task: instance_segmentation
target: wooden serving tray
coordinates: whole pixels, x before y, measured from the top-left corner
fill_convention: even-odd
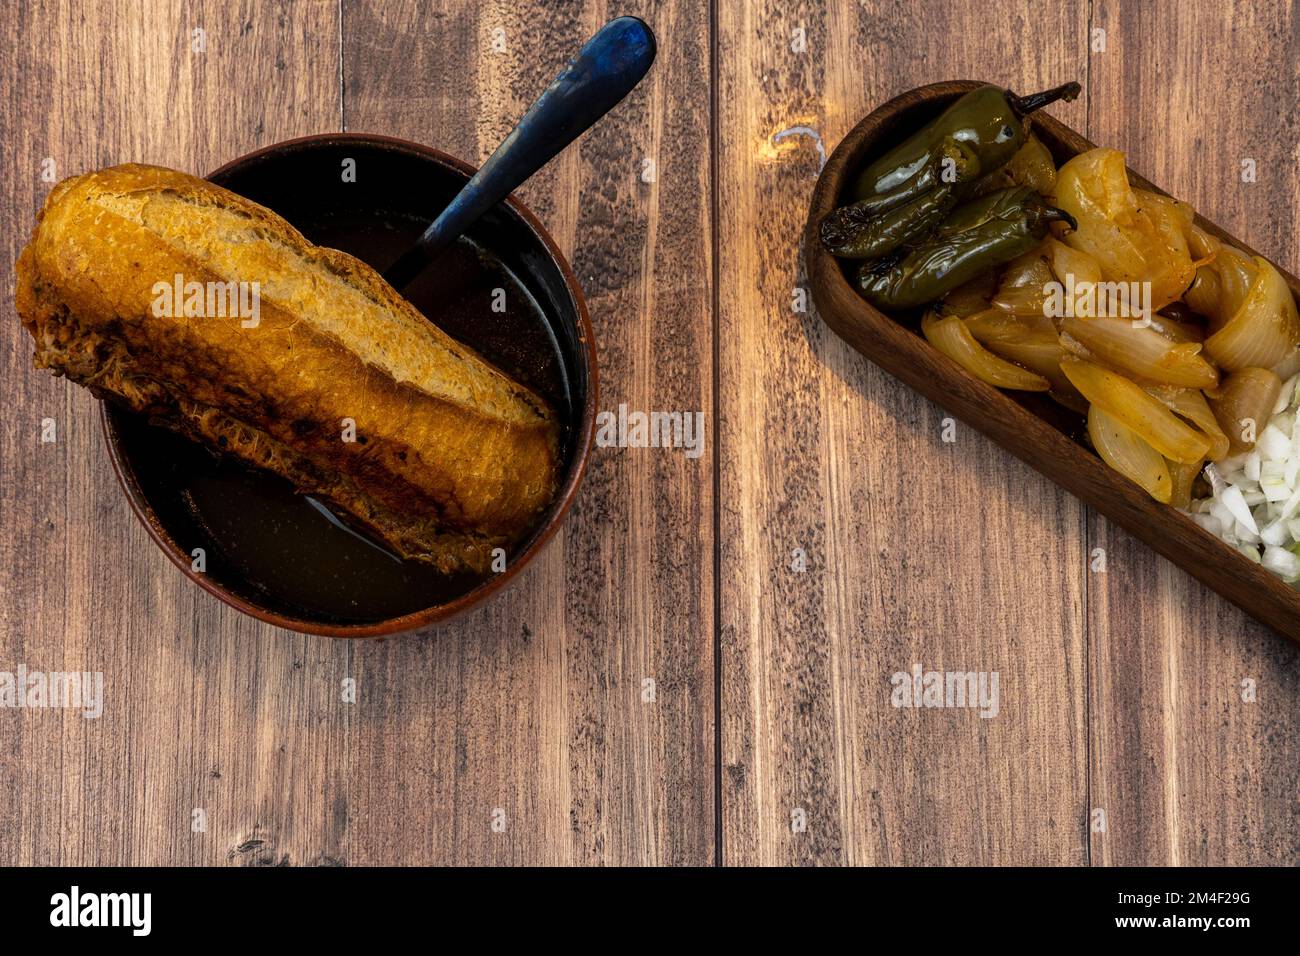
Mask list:
[[[1004,392],[975,378],[923,339],[915,314],[890,316],[860,297],[841,264],[821,247],[817,226],[822,218],[839,205],[847,183],[865,162],[939,114],[949,102],[980,84],[973,81],[949,81],[916,88],[889,101],[862,120],[833,151],[815,187],[804,238],[807,269],[814,301],[824,322],[856,350],[990,438],[1130,532],[1247,613],[1300,642],[1300,593],[1171,507],[1158,503],[1137,485],[1109,468],[1093,451],[1076,440],[1084,431],[1082,419],[1040,394]],[[1050,116],[1036,112],[1031,127],[1060,163],[1095,145]],[[1256,256],[1255,250],[1198,215],[1197,223],[1208,232]],[[1129,169],[1130,183],[1140,188],[1164,192]],[[1292,292],[1300,299],[1300,280],[1280,269]]]

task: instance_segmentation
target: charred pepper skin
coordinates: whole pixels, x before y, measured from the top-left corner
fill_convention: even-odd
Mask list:
[[[957,204],[963,189],[979,179],[981,170],[973,151],[963,144],[949,142],[942,147],[933,162],[893,193],[870,198],[836,210],[827,215],[820,224],[820,236],[824,247],[835,256],[848,259],[867,259],[884,255],[903,245],[912,244],[925,238]]]
[[[1048,205],[1029,187],[1017,187],[996,192],[958,208],[928,243],[908,253],[900,253],[865,263],[856,275],[860,292],[877,307],[892,309],[911,309],[930,303],[981,274],[1002,265],[1035,248],[1046,235],[1050,223],[1061,220],[1074,229],[1075,223],[1068,213]]]
[[[951,184],[944,185],[917,197],[898,208],[882,214],[864,213],[858,204],[842,208],[828,215],[821,223],[820,234],[823,245],[833,255],[845,259],[875,259],[902,247],[923,240],[944,221],[956,206],[957,197]]]
[[[1030,186],[1010,186],[968,201],[957,208],[935,231],[934,240],[940,240],[981,228],[992,222],[1005,222],[1015,219],[1025,208],[1049,208],[1041,196]]]
[[[950,141],[964,144],[972,150],[986,173],[992,172],[1007,162],[1025,141],[1024,116],[1056,100],[1074,100],[1082,89],[1078,83],[1074,82],[1023,98],[993,85],[981,86],[961,96],[936,119],[867,167],[855,181],[851,195],[857,202],[892,193],[933,162],[945,143]]]
[[[941,144],[930,161],[896,189],[859,200],[851,205],[864,220],[869,215],[878,215],[895,209],[945,184],[961,187],[973,185],[985,173],[974,150],[965,143],[950,140]]]

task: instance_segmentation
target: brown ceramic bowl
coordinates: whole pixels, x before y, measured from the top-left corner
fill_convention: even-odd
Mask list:
[[[399,559],[278,477],[217,454],[105,402],[102,424],[112,462],[133,510],[170,560],[198,585],[236,609],[286,629],[339,637],[370,637],[404,632],[443,622],[486,601],[515,578],[555,532],[573,500],[585,468],[593,436],[597,393],[596,346],[581,289],[562,253],[537,219],[513,197],[485,216],[469,234],[405,291],[408,298],[448,332],[548,399],[563,419],[561,479],[557,497],[531,533],[508,557],[504,571],[481,578],[446,578],[424,565]],[[258,150],[221,167],[207,178],[278,212],[314,242],[345,250],[382,271],[414,240],[475,171],[472,167],[439,151],[410,142],[369,134],[341,133],[301,138]],[[504,288],[505,314],[492,312]],[[350,180],[342,174],[349,159],[356,175]],[[203,570],[196,570],[196,551],[202,550]]]

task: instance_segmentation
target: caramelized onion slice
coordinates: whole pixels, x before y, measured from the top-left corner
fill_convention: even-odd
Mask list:
[[[1044,377],[1050,384],[1049,394],[1057,402],[1081,414],[1087,412],[1087,403],[1061,371],[1059,362],[1067,353],[1059,338],[1054,322],[1042,315],[1018,316],[995,308],[968,317],[964,321],[975,339],[996,355],[1022,366]]]
[[[1258,436],[1268,424],[1282,385],[1280,378],[1270,370],[1262,368],[1246,368],[1234,372],[1225,379],[1216,397],[1211,399],[1210,405],[1222,430],[1228,437],[1232,455],[1252,450]]]
[[[1281,274],[1266,260],[1256,256],[1254,279],[1239,307],[1214,334],[1205,340],[1206,352],[1221,366],[1230,371],[1251,367],[1271,368],[1292,353],[1300,339],[1300,322],[1294,298]]]
[[[1161,402],[1132,381],[1099,365],[1068,356],[1061,363],[1062,370],[1084,397],[1125,424],[1163,456],[1179,462],[1190,463],[1203,459],[1211,447],[1210,440],[1181,420]]]
[[[1088,253],[1072,247],[1050,236],[1045,243],[1045,250],[1053,273],[1062,287],[1063,299],[1064,293],[1073,288],[1074,300],[1064,314],[1085,317],[1094,315],[1096,311],[1096,290],[1103,277],[1100,264]]]
[[[1150,386],[1146,390],[1163,403],[1171,410],[1194,425],[1212,442],[1206,457],[1212,461],[1220,461],[1229,454],[1230,442],[1201,391],[1196,389]]]
[[[1171,496],[1168,503],[1183,510],[1191,507],[1193,484],[1203,465],[1203,462],[1191,463],[1170,462],[1166,460],[1172,484]]]
[[[1184,295],[1183,301],[1196,312],[1206,317],[1210,325],[1210,331],[1214,331],[1224,323],[1219,318],[1223,293],[1221,280],[1217,269],[1212,264],[1199,267],[1196,271],[1194,280]]]
[[[1213,388],[1218,382],[1218,372],[1199,354],[1202,345],[1191,342],[1174,342],[1151,327],[1135,327],[1132,320],[1126,318],[1101,317],[1081,319],[1068,318],[1061,321],[1061,332],[1084,346],[1097,360],[1119,371],[1155,383],[1188,388]]]
[[[1054,204],[1074,216],[1079,228],[1063,236],[1063,242],[1092,256],[1099,264],[1106,280],[1118,282],[1149,282],[1153,308],[1158,309],[1181,297],[1191,280],[1194,272],[1186,237],[1186,211],[1169,198],[1133,189],[1128,181],[1123,154],[1115,150],[1096,148],[1072,157],[1058,171]]]
[[[998,279],[995,270],[989,270],[949,293],[942,301],[940,310],[943,315],[970,316],[990,308],[990,300],[998,289]]]
[[[1081,414],[1087,413],[1088,403],[1060,369],[1060,362],[1068,354],[1055,332],[1035,331],[1017,338],[1000,338],[984,343],[988,349],[999,356],[1024,367],[1044,377],[1050,384],[1049,395],[1059,403]]]
[[[987,346],[995,342],[1005,342],[1016,341],[1039,334],[1056,335],[1056,328],[1051,320],[1041,315],[1031,315],[1021,316],[995,308],[976,313],[963,320],[977,341]]]
[[[933,346],[982,381],[1001,388],[1032,391],[1047,391],[1050,386],[1046,379],[998,357],[980,345],[972,335],[961,318],[954,316],[940,318],[929,311],[921,321],[923,334]]]
[[[1205,336],[1204,328],[1197,324],[1172,318],[1166,315],[1158,313],[1152,319],[1152,328],[1161,335],[1175,342],[1182,342],[1203,343]]]
[[[1088,433],[1100,457],[1113,469],[1136,483],[1158,501],[1168,504],[1171,500],[1173,485],[1169,468],[1164,458],[1132,429],[1095,403],[1088,411]]]
[[[1055,279],[1047,258],[1045,246],[1040,246],[1010,262],[1004,271],[998,289],[992,300],[992,305],[1010,313],[1023,316],[1044,315],[1045,304],[1047,300],[1046,285]]]
[[[1196,224],[1193,217],[1190,233],[1188,239],[1189,251],[1195,259],[1198,266],[1214,261],[1223,244],[1216,238]]]
[[[1188,243],[1194,215],[1189,205],[1167,196],[1135,188],[1134,194],[1142,208],[1138,220],[1147,237],[1146,252],[1149,273],[1144,277],[1152,281],[1152,294],[1157,309],[1180,298],[1194,278],[1195,269]],[[1142,223],[1143,214],[1147,220]]]
[[[1190,307],[1207,318],[1209,333],[1218,332],[1233,315],[1239,311],[1256,278],[1257,268],[1251,257],[1235,247],[1221,244],[1216,251],[1213,261],[1196,269],[1194,280],[1184,294],[1184,299]]]
[[[1046,250],[1052,270],[1058,280],[1064,282],[1072,275],[1076,284],[1087,282],[1098,282],[1102,280],[1102,272],[1100,264],[1088,253],[1070,246],[1050,236],[1046,241]]]

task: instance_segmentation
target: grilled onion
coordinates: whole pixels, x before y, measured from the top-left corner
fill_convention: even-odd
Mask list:
[[[921,325],[923,333],[931,345],[984,382],[1003,388],[1032,391],[1047,391],[1050,386],[1046,378],[999,358],[977,342],[961,318],[954,316],[940,318],[930,311],[923,317]]]
[[[1229,440],[1231,454],[1249,451],[1253,446],[1258,435],[1268,423],[1281,389],[1281,380],[1274,372],[1263,368],[1246,368],[1234,372],[1225,379],[1216,397],[1210,403],[1216,419]]]
[[[1050,385],[1049,395],[1061,404],[1082,414],[1087,410],[1087,402],[1060,369],[1060,362],[1067,354],[1057,335],[1038,332],[1018,340],[1002,340],[988,343],[988,349],[1001,357],[1025,367],[1047,379]]]
[[[1100,265],[1106,280],[1127,282],[1150,281],[1153,308],[1158,309],[1181,297],[1195,274],[1186,240],[1187,219],[1183,210],[1169,198],[1132,189],[1128,181],[1123,154],[1115,150],[1098,148],[1075,156],[1059,169],[1054,204],[1074,216],[1079,228],[1063,237],[1066,244],[1090,254]]]
[[[1212,461],[1220,461],[1229,454],[1230,442],[1201,391],[1196,389],[1150,386],[1146,390],[1166,405],[1169,409],[1190,422],[1212,442],[1206,457]]]
[[[990,270],[950,292],[942,301],[940,309],[943,315],[954,315],[966,317],[990,308],[990,300],[998,289],[998,278],[995,271]]]
[[[1180,419],[1159,400],[1128,379],[1096,364],[1069,357],[1062,360],[1061,369],[1084,397],[1128,426],[1164,457],[1183,463],[1193,463],[1204,458],[1211,446],[1210,440]]]
[[[1221,309],[1222,285],[1218,270],[1212,264],[1198,267],[1193,281],[1184,295],[1184,301],[1196,312],[1206,317],[1210,324],[1210,331],[1215,331],[1223,322],[1216,319]]]
[[[1154,498],[1163,503],[1170,503],[1173,485],[1167,461],[1131,428],[1095,403],[1088,411],[1088,433],[1097,452],[1111,468],[1138,484]]]
[[[1174,342],[1180,342],[1203,343],[1205,336],[1204,329],[1199,325],[1189,322],[1177,320],[1161,312],[1152,317],[1152,328],[1160,334]]]
[[[1249,256],[1232,246],[1221,245],[1211,263],[1197,269],[1195,278],[1184,297],[1188,304],[1196,311],[1206,316],[1210,333],[1217,332],[1241,307],[1256,278],[1257,266]]]
[[[1188,240],[1194,216],[1189,205],[1166,196],[1143,190],[1133,190],[1140,207],[1133,228],[1142,238],[1141,242],[1149,273],[1143,277],[1151,282],[1152,307],[1157,310],[1181,298],[1195,276],[1195,270],[1188,244]]]
[[[1056,328],[1052,321],[1041,314],[1020,316],[993,307],[969,316],[963,320],[973,335],[981,344],[988,345],[994,342],[1012,342],[1038,334],[1056,335]]]
[[[1216,258],[1222,245],[1219,240],[1196,224],[1193,217],[1192,225],[1188,239],[1189,251],[1195,259],[1198,266],[1211,262]]]
[[[1300,340],[1300,322],[1295,301],[1286,282],[1275,267],[1262,258],[1256,256],[1254,279],[1239,306],[1219,329],[1205,341],[1206,352],[1223,368],[1233,371],[1250,367],[1271,368],[1290,355]],[[1227,301],[1230,291],[1225,287],[1222,300]]]
[[[1052,271],[1060,283],[1067,289],[1072,281],[1075,294],[1071,309],[1064,314],[1085,317],[1095,315],[1097,311],[1097,285],[1103,280],[1100,264],[1090,255],[1049,236],[1044,245]]]
[[[1059,339],[1054,323],[1042,316],[1016,316],[993,308],[964,320],[968,329],[977,341],[998,356],[1025,367],[1047,379],[1050,384],[1049,394],[1058,402],[1082,414],[1087,411],[1087,403],[1061,371],[1059,362],[1067,354]]]
[[[1166,460],[1172,484],[1172,488],[1169,503],[1178,508],[1186,509],[1191,506],[1194,482],[1202,467],[1204,462],[1188,463],[1173,462]]]
[[[1135,327],[1130,319],[1109,317],[1082,319],[1064,319],[1061,323],[1062,333],[1080,344],[1101,363],[1151,382],[1188,388],[1213,388],[1218,382],[1218,372],[1199,354],[1202,345],[1190,342],[1176,343],[1150,327]]]
[[[1054,280],[1053,273],[1045,254],[1044,247],[1040,246],[1014,260],[1007,266],[996,294],[991,301],[994,306],[1017,315],[1043,315],[1047,298],[1046,285]]]

